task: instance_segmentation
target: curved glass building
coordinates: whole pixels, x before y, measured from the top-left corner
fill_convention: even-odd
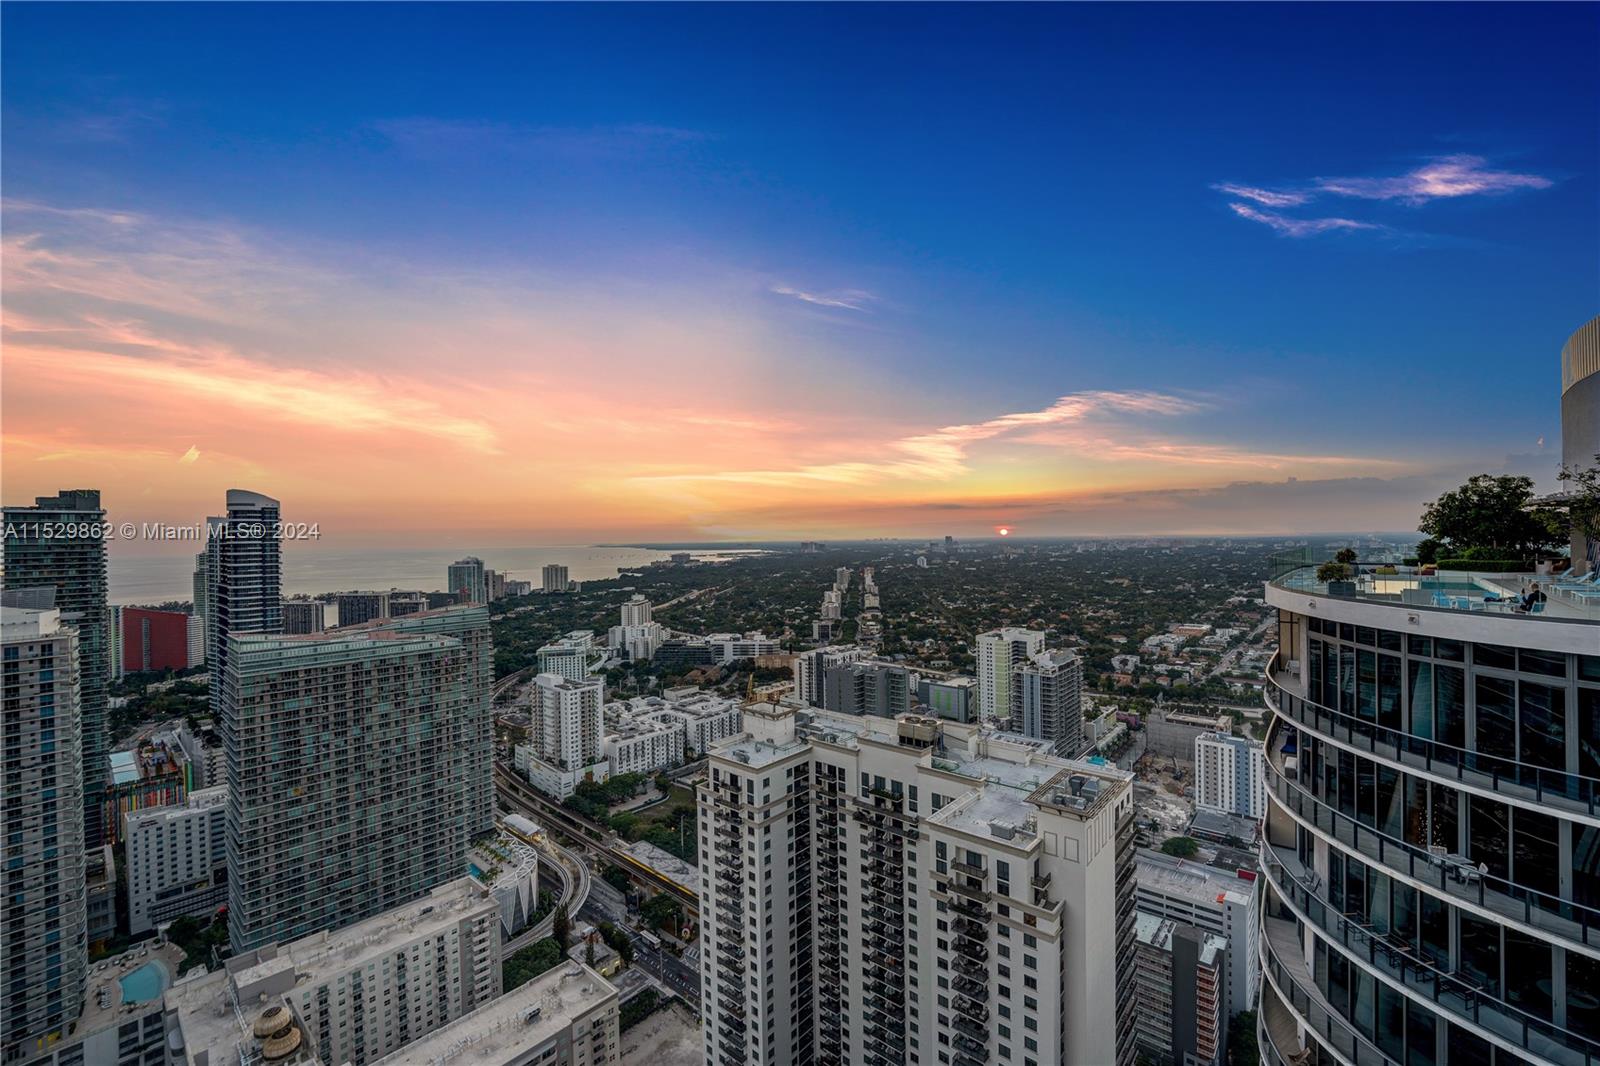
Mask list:
[[[1353,581],[1319,584],[1308,558],[1277,560],[1265,597],[1278,612],[1279,650],[1268,669],[1267,808],[1261,843],[1264,889],[1260,946],[1263,976],[1256,1030],[1263,1062],[1276,1066],[1511,1066],[1600,1066],[1600,592],[1590,551],[1574,550],[1573,577],[1358,566]],[[1563,438],[1580,452],[1596,447],[1592,384],[1600,381],[1596,319],[1574,335],[1563,354]],[[1537,579],[1549,596],[1530,613],[1517,610],[1516,595]],[[1593,462],[1568,450],[1568,463]]]

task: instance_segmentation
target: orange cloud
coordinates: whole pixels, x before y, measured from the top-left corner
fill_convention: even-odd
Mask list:
[[[645,284],[624,279],[555,279],[428,269],[322,248],[294,248],[225,226],[183,224],[127,212],[7,203],[3,309],[4,441],[8,500],[79,483],[102,486],[110,508],[136,520],[191,521],[215,510],[224,488],[241,484],[279,496],[296,520],[318,520],[351,542],[382,536],[548,538],[758,536],[787,530],[825,494],[830,507],[920,523],[949,502],[1055,498],[1118,486],[1162,487],[1260,470],[1385,468],[1357,457],[1270,455],[1176,432],[1213,403],[1154,391],[1085,391],[1060,395],[1037,409],[911,422],[908,413],[948,410],[949,382],[899,378],[848,350],[832,351],[789,333],[793,316],[772,305],[770,277],[738,271]],[[827,299],[867,301],[855,289]]]

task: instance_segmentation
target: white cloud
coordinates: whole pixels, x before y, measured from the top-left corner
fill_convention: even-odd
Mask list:
[[[1211,187],[1232,196],[1251,200],[1269,207],[1286,207],[1304,204],[1311,199],[1311,194],[1297,191],[1278,191],[1229,183],[1218,183]]]
[[[1321,192],[1354,198],[1384,201],[1393,200],[1412,205],[1421,205],[1432,200],[1456,198],[1465,196],[1501,194],[1521,189],[1546,189],[1554,183],[1549,179],[1538,175],[1485,169],[1486,160],[1481,157],[1463,154],[1437,158],[1400,176],[1381,178],[1318,178],[1315,186]]]
[[[876,300],[875,295],[868,291],[856,289],[846,289],[827,292],[812,292],[781,284],[777,284],[770,287],[770,292],[819,306],[857,311],[865,311],[868,305]]]
[[[1272,212],[1259,210],[1246,204],[1232,203],[1229,208],[1240,217],[1269,226],[1282,235],[1294,238],[1307,238],[1331,232],[1362,230],[1380,230],[1384,227],[1347,218],[1331,217],[1308,219],[1299,219]]]

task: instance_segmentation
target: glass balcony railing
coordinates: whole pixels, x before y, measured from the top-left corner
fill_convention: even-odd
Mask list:
[[[1262,840],[1261,852],[1266,879],[1300,920],[1314,927],[1329,941],[1340,946],[1366,969],[1386,977],[1415,997],[1433,1003],[1443,1017],[1468,1022],[1559,1066],[1600,1066],[1600,1043],[1490,996],[1487,990],[1464,978],[1460,972],[1439,970],[1433,960],[1391,937],[1341,914],[1314,892],[1297,858]]]
[[[1268,784],[1274,796],[1285,808],[1320,835],[1335,840],[1365,860],[1411,878],[1446,898],[1474,903],[1502,919],[1523,924],[1532,932],[1600,949],[1600,910],[1523,886],[1475,869],[1468,876],[1438,855],[1381,832],[1326,804],[1285,772],[1280,727],[1275,725],[1267,736]]]
[[[1569,581],[1546,574],[1452,571],[1427,574],[1415,567],[1358,566],[1348,582],[1332,583],[1317,580],[1315,564],[1297,567],[1273,579],[1271,584],[1285,590],[1334,599],[1346,599],[1402,606],[1408,610],[1476,613],[1531,622],[1583,622],[1600,624],[1600,584]],[[1522,611],[1519,605],[1521,595],[1536,581],[1546,598],[1533,611]]]
[[[1281,1002],[1296,1015],[1313,1037],[1330,1047],[1345,1061],[1360,1066],[1393,1066],[1393,1060],[1358,1032],[1343,1015],[1334,1010],[1315,983],[1303,957],[1298,931],[1293,920],[1264,918],[1260,947],[1264,973],[1272,989],[1281,993]]]
[[[1400,768],[1493,791],[1502,795],[1591,816],[1600,816],[1600,779],[1526,763],[1490,753],[1462,748],[1395,730],[1308,700],[1286,687],[1278,676],[1279,661],[1276,654],[1268,667],[1266,701],[1271,710],[1308,730],[1373,756]]]

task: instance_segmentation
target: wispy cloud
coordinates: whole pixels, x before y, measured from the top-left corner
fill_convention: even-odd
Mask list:
[[[647,477],[639,480],[688,482],[703,481],[788,486],[820,483],[865,484],[887,480],[944,480],[968,473],[968,454],[976,444],[1017,433],[1082,421],[1097,415],[1177,415],[1199,410],[1202,405],[1186,398],[1152,392],[1091,391],[1063,396],[1043,410],[1005,414],[976,423],[951,425],[874,445],[871,450],[885,453],[884,457],[801,466],[793,469],[764,469]]]
[[[823,292],[812,292],[781,284],[775,284],[768,290],[774,294],[787,297],[818,306],[856,311],[863,311],[877,299],[873,293],[858,289],[846,289]]]
[[[1553,186],[1551,179],[1535,174],[1486,169],[1486,160],[1479,156],[1460,154],[1435,159],[1400,176],[1372,178],[1318,178],[1316,184],[1317,190],[1324,193],[1369,200],[1393,200],[1412,205],[1421,205],[1433,200],[1478,195],[1497,195],[1525,189],[1544,189]]]
[[[1289,191],[1277,191],[1256,187],[1227,183],[1213,184],[1212,188],[1229,195],[1246,199],[1271,207],[1287,207],[1305,204],[1312,197],[1309,193]]]
[[[64,377],[76,382],[95,381],[101,388],[112,385],[131,394],[147,391],[188,397],[193,403],[353,434],[381,432],[415,434],[437,438],[480,453],[497,453],[494,431],[481,420],[449,414],[429,399],[391,379],[381,380],[363,375],[271,366],[224,351],[183,351],[176,346],[150,344],[150,351],[164,351],[166,358],[157,359],[93,350],[30,346],[10,338],[7,343],[7,367],[36,381]]]
[[[177,460],[181,464],[191,464],[197,462],[201,454],[197,446],[191,445],[189,449]]]
[[[1243,203],[1232,203],[1228,206],[1237,216],[1269,226],[1282,235],[1293,238],[1306,238],[1337,231],[1380,230],[1386,228],[1375,224],[1339,217],[1300,219],[1269,211],[1263,211]]]
[[[1300,207],[1326,196],[1381,202],[1393,202],[1415,207],[1437,200],[1550,188],[1554,181],[1541,175],[1490,169],[1483,156],[1457,154],[1434,158],[1400,175],[1379,177],[1317,178],[1299,187],[1272,189],[1234,183],[1216,183],[1211,188],[1237,199],[1228,205],[1238,217],[1263,224],[1288,237],[1305,238],[1332,232],[1358,230],[1393,232],[1388,226],[1343,217],[1297,218],[1274,211],[1264,211],[1240,200],[1270,208]]]

